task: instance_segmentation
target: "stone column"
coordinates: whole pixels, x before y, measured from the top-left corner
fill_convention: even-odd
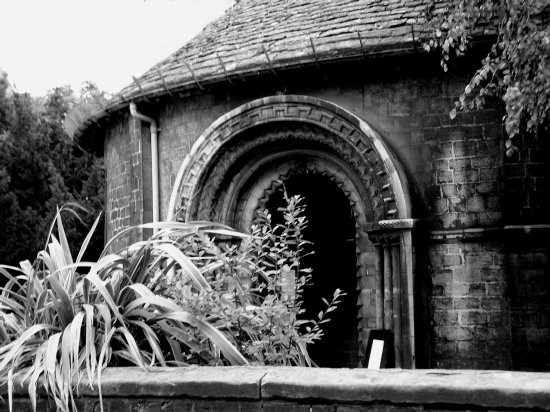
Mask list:
[[[382,220],[371,227],[367,232],[374,245],[376,253],[375,268],[377,305],[377,327],[393,331],[394,339],[395,367],[415,368],[416,364],[415,355],[415,336],[414,299],[415,291],[414,278],[415,268],[414,253],[412,241],[412,232],[418,221],[413,219]]]
[[[384,329],[393,330],[393,280],[391,252],[391,245],[386,243],[383,247],[384,253],[384,269],[383,267],[384,275],[383,289],[384,293]]]

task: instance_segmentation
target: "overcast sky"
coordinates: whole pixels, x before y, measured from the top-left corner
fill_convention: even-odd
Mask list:
[[[204,26],[218,17],[233,4],[235,0],[0,0],[0,68],[7,72],[11,83],[15,85],[18,92],[28,92],[36,96],[43,95],[52,88],[68,84],[77,92],[84,80],[94,81],[101,89],[111,93],[115,92],[132,82],[132,75],[137,76],[176,50],[201,31]]]

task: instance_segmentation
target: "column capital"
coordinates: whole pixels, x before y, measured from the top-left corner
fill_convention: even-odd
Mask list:
[[[380,221],[368,224],[365,231],[368,233],[382,231],[404,230],[416,228],[421,221],[422,220],[418,219],[407,218],[407,219],[380,220]]]
[[[393,219],[391,220],[382,220],[368,225],[365,230],[371,240],[376,243],[383,242],[390,242],[395,241],[399,234],[403,232],[412,230],[420,224],[421,220],[419,219]]]

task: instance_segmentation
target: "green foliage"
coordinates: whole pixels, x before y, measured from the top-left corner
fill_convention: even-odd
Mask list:
[[[287,198],[287,206],[282,210],[285,224],[272,227],[271,218],[267,211],[261,213],[258,224],[253,229],[252,236],[244,239],[237,244],[215,242],[207,236],[198,234],[181,239],[180,245],[212,287],[200,293],[193,292],[192,281],[183,272],[171,273],[159,283],[161,293],[171,297],[183,307],[199,317],[208,317],[215,325],[226,333],[229,339],[245,356],[253,364],[311,366],[312,362],[307,351],[307,345],[322,337],[321,324],[329,321],[326,315],[335,309],[343,294],[337,289],[329,302],[325,300],[326,309],[318,314],[317,319],[303,319],[302,298],[303,289],[310,280],[310,270],[301,266],[301,261],[306,253],[307,242],[302,235],[306,223],[299,197]],[[221,360],[208,348],[199,346],[187,356],[195,362],[209,364],[218,364]],[[187,339],[194,342],[200,341],[197,331],[189,330]]]
[[[192,278],[193,290],[202,291],[210,288],[203,276],[183,253],[164,237],[170,232],[175,236],[183,237],[214,228],[227,230],[232,235],[239,236],[224,226],[207,223],[184,224],[180,223],[157,224],[165,229],[161,235],[117,254],[105,255],[95,263],[81,261],[93,231],[99,223],[98,217],[74,261],[61,220],[61,212],[75,212],[67,207],[56,214],[57,236],[50,234],[47,249],[41,251],[33,265],[26,261],[18,268],[4,265],[0,266],[0,272],[8,281],[0,290],[0,381],[8,381],[8,388],[12,388],[14,375],[19,373],[28,385],[29,396],[36,410],[36,390],[38,379],[54,400],[58,410],[75,410],[71,382],[79,382],[84,375],[91,384],[96,374],[101,380],[101,370],[108,365],[129,363],[144,367],[151,365],[181,364],[181,353],[189,349],[181,331],[193,328],[200,330],[203,345],[213,345],[222,363],[247,364],[246,360],[218,329],[212,326],[209,320],[197,317],[171,300],[151,292],[175,263],[179,271]],[[142,225],[148,229],[154,225]]]
[[[457,110],[471,109],[482,105],[484,96],[498,96],[502,98],[506,109],[504,123],[510,139],[522,132],[538,132],[550,125],[550,5],[547,0],[452,0],[443,2],[433,1],[428,11],[428,19],[432,32],[432,37],[425,45],[426,50],[436,47],[441,48],[443,54],[442,65],[445,70],[452,54],[459,56],[465,53],[472,38],[476,36],[495,32],[495,40],[487,57],[483,59],[482,65],[473,76],[450,115],[454,118]],[[508,155],[516,150],[511,140],[507,141]]]
[[[69,87],[53,89],[44,99],[33,99],[27,94],[21,94],[10,91],[5,75],[0,81],[0,205],[0,221],[5,230],[0,232],[0,261],[16,264],[30,253],[36,253],[43,248],[43,241],[48,233],[49,223],[56,212],[57,205],[76,201],[91,212],[80,220],[73,216],[67,216],[65,224],[69,237],[79,243],[85,236],[94,218],[102,209],[103,200],[104,172],[101,159],[80,149],[63,131],[62,122],[65,114],[77,100]],[[101,252],[103,244],[102,236],[97,236],[89,250],[94,252],[96,256]]]
[[[238,233],[223,225],[206,222],[179,223],[165,222],[146,224],[122,231],[105,246],[105,253],[113,242],[135,229],[161,229],[147,241],[134,244],[113,254],[103,254],[97,262],[86,262],[82,259],[100,219],[96,220],[74,260],[61,219],[62,213],[69,216],[76,212],[73,207],[65,207],[55,215],[56,237],[50,229],[47,248],[39,253],[34,263],[22,262],[19,268],[0,264],[0,273],[8,282],[0,290],[0,383],[7,382],[11,409],[14,376],[19,375],[28,387],[29,394],[35,410],[37,384],[42,385],[54,400],[59,411],[75,410],[72,385],[85,379],[91,385],[97,375],[101,402],[101,371],[108,365],[226,365],[264,364],[281,365],[311,365],[306,345],[322,336],[320,325],[328,321],[325,315],[334,310],[341,294],[338,289],[316,320],[301,320],[301,290],[309,279],[308,271],[300,266],[306,243],[301,236],[305,224],[298,198],[290,198],[284,211],[285,223],[272,229],[266,212],[252,235]],[[220,236],[230,240],[220,242]]]

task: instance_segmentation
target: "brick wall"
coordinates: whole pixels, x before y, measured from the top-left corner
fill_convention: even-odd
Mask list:
[[[431,366],[459,368],[532,368],[532,360],[544,345],[550,346],[548,297],[548,264],[543,240],[535,241],[529,252],[511,249],[498,231],[508,224],[527,223],[533,224],[548,223],[545,212],[549,205],[544,195],[548,188],[548,156],[542,140],[523,137],[520,154],[505,160],[500,121],[502,114],[497,103],[489,101],[484,109],[458,115],[452,121],[447,114],[463,87],[468,74],[449,76],[441,74],[435,62],[433,72],[427,70],[425,60],[409,58],[373,61],[342,66],[323,66],[321,71],[304,68],[301,72],[279,73],[277,77],[252,77],[239,84],[213,86],[208,92],[191,91],[153,105],[149,114],[158,119],[161,130],[159,137],[160,217],[165,218],[175,178],[185,155],[199,136],[218,118],[233,109],[254,99],[279,93],[308,95],[330,101],[360,116],[386,139],[409,175],[413,200],[413,217],[422,220],[426,234],[417,238],[425,255],[418,270],[419,283],[428,286],[418,294],[426,297],[424,325],[419,325],[419,330],[426,330],[424,340],[430,342]],[[147,161],[142,155],[149,131],[141,125],[141,147],[138,143],[139,127],[125,116],[107,133],[105,150],[108,185],[107,227],[109,237],[128,224],[148,221]],[[532,291],[544,293],[540,298],[530,299]],[[483,232],[483,236],[471,237],[477,231]]]
[[[450,368],[509,369],[511,365],[510,314],[503,246],[496,242],[473,242],[463,243],[445,243],[433,245],[428,252],[431,264],[432,292],[431,302],[432,324],[432,363],[435,367]]]
[[[452,122],[448,115],[464,84],[466,77],[442,78],[438,73],[431,74],[424,69],[421,75],[416,76],[414,70],[404,74],[394,68],[381,68],[370,73],[371,67],[351,67],[344,81],[340,72],[334,68],[334,76],[329,70],[321,81],[317,75],[310,77],[290,77],[286,79],[249,81],[241,85],[213,89],[207,94],[190,93],[182,98],[159,106],[158,117],[162,130],[159,138],[161,215],[165,216],[174,181],[184,156],[204,130],[220,116],[241,105],[257,98],[278,93],[282,89],[288,94],[303,94],[328,100],[360,116],[381,133],[393,148],[411,176],[414,188],[418,192],[416,217],[429,219],[433,225],[444,228],[499,224],[501,219],[499,180],[502,174],[503,151],[500,150],[502,133],[499,124],[501,114],[491,106],[475,113],[460,114]]]
[[[105,138],[105,148],[104,152],[106,181],[106,200],[105,204],[106,236],[106,240],[110,239],[121,230],[130,226],[131,214],[130,206],[131,176],[131,156],[128,143],[130,136],[128,125],[129,120],[125,117],[123,121],[119,122],[116,126],[109,130]],[[118,244],[113,246],[117,248]]]
[[[426,115],[423,132],[426,144],[429,148],[432,169],[429,189],[430,197],[428,202],[431,213],[430,219],[433,223],[433,227],[449,229],[475,227],[491,227],[502,223],[501,196],[501,182],[503,158],[502,137],[499,112],[492,108],[471,113],[459,113],[455,119],[451,121],[447,113]]]
[[[548,134],[541,133],[538,138],[533,135],[525,135],[514,138],[514,142],[520,148],[519,152],[506,159],[504,170],[504,180],[505,196],[504,209],[507,224],[533,224],[548,223],[548,212],[550,205],[547,194],[550,188],[549,174],[550,168],[550,159],[548,155]]]
[[[522,230],[511,230],[508,236],[514,240],[508,242],[507,258],[509,267],[509,290],[510,300],[513,365],[514,369],[523,370],[529,370],[550,371],[550,307],[550,278],[548,268],[548,257],[549,251],[548,232],[539,232],[536,228],[527,233]]]
[[[151,372],[135,368],[111,368],[103,372],[101,382],[105,411],[129,412],[134,411],[243,411],[350,412],[370,410],[391,412],[406,411],[454,411],[458,410],[495,411],[533,411],[545,409],[550,405],[550,377],[545,374],[518,372],[513,373],[437,370],[413,371],[391,370],[357,370],[352,372],[348,369],[241,367],[188,367],[184,368],[151,368]],[[84,380],[80,386],[81,398],[76,398],[76,406],[80,412],[100,410],[97,381],[91,389]],[[31,411],[26,390],[16,383],[14,405],[15,411]],[[37,411],[56,410],[43,395],[37,405]],[[0,411],[8,411],[7,405],[0,400]],[[5,388],[0,388],[0,394],[6,399]]]
[[[105,138],[106,196],[106,239],[109,240],[123,229],[151,221],[152,214],[151,191],[150,140],[147,128],[139,121],[124,114],[116,126],[109,130]],[[122,237],[116,242],[112,244],[111,250],[114,251],[131,243],[142,239],[146,235],[143,230],[137,229]]]
[[[514,138],[514,142],[519,148],[519,152],[505,159],[503,186],[503,211],[507,228],[505,232],[511,317],[512,355],[514,369],[550,371],[550,276],[548,257],[550,244],[548,240],[550,203],[548,197],[550,186],[549,176],[550,166],[548,147],[549,136],[542,133],[538,136],[532,135],[524,135]]]

